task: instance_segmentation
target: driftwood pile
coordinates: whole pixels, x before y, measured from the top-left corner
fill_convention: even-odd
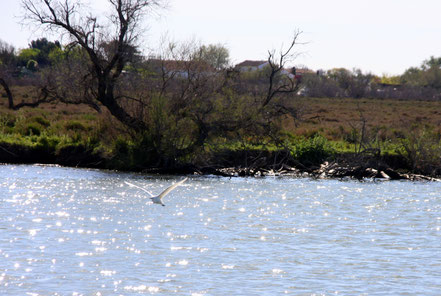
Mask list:
[[[326,162],[321,165],[319,169],[313,173],[319,178],[352,178],[360,180],[365,179],[374,179],[397,180],[428,181],[441,181],[441,180],[427,176],[415,174],[406,174],[400,173],[388,167],[383,167],[373,168],[368,166],[362,165],[354,165],[340,164],[336,162]]]
[[[356,179],[360,180],[367,179],[398,180],[425,181],[441,181],[441,180],[427,176],[415,174],[400,173],[388,167],[382,166],[372,167],[367,164],[349,164],[345,162],[341,163],[335,162],[326,162],[318,167],[313,167],[307,168],[302,166],[299,168],[292,167],[284,164],[278,169],[262,167],[258,168],[233,167],[221,168],[205,168],[197,170],[195,174],[209,174],[228,177],[253,177],[278,176],[307,177],[321,179]]]

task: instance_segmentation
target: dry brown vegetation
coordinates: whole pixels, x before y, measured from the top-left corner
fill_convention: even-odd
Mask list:
[[[436,133],[441,133],[441,101],[423,101],[380,99],[319,98],[296,97],[295,100],[300,110],[298,120],[285,126],[286,131],[296,135],[310,136],[318,132],[329,140],[340,141],[353,129],[359,127],[360,121],[365,120],[367,130],[381,130],[383,137],[394,138],[407,131],[414,125],[427,125],[433,128]],[[104,125],[108,122],[108,127],[123,129],[114,119],[110,124],[111,117],[104,112],[100,113],[85,105],[75,105],[60,103],[42,104],[38,109],[26,108],[20,112],[27,117],[42,115],[54,125],[58,122],[81,121],[85,126]],[[37,95],[32,87],[14,86],[12,90],[17,102],[32,101]],[[7,101],[3,92],[0,107],[1,114],[16,114],[16,111],[12,111],[7,108]]]
[[[384,99],[359,99],[337,98],[296,98],[301,109],[300,118],[297,122],[297,126],[287,126],[287,129],[296,134],[307,136],[317,132],[325,136],[330,140],[341,140],[345,133],[347,133],[364,119],[368,129],[382,129],[390,136],[395,136],[403,132],[408,131],[411,125],[428,125],[435,128],[436,132],[441,133],[441,101],[420,101]]]

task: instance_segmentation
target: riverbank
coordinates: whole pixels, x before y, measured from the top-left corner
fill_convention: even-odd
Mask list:
[[[218,154],[212,155],[213,159],[209,160],[204,164],[189,163],[177,165],[172,167],[144,166],[129,167],[120,165],[124,157],[106,156],[102,152],[83,145],[74,145],[66,146],[60,149],[46,145],[25,146],[16,144],[0,143],[0,163],[19,164],[56,164],[62,166],[133,171],[155,174],[186,174],[213,175],[231,177],[254,177],[277,176],[302,177],[322,179],[373,179],[423,181],[441,181],[441,169],[435,170],[432,175],[414,174],[406,166],[406,159],[396,155],[378,155],[347,153],[334,154],[327,157],[321,162],[300,162],[289,153],[263,151],[222,151],[222,155]]]
[[[50,103],[41,105],[37,108],[26,108],[16,111],[8,109],[4,102],[0,102],[0,163],[38,163],[57,164],[70,167],[84,167],[157,173],[210,174],[230,176],[255,176],[278,175],[305,176],[317,178],[373,178],[400,179],[437,178],[441,177],[441,136],[439,112],[440,102],[432,102],[362,99],[295,98],[299,105],[299,113],[294,125],[288,125],[293,121],[281,122],[283,129],[273,138],[263,136],[257,139],[242,133],[239,138],[229,134],[212,136],[199,146],[183,154],[178,154],[179,143],[185,143],[185,138],[175,137],[173,144],[154,138],[148,131],[143,134],[134,134],[105,111],[99,113],[87,106]],[[26,100],[25,94],[30,93],[29,88],[18,88],[13,90]]]

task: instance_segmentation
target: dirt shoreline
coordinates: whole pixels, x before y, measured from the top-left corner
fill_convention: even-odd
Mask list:
[[[286,177],[301,178],[324,179],[355,180],[363,181],[364,180],[375,180],[375,179],[387,181],[397,180],[420,181],[441,182],[441,178],[407,172],[401,172],[388,168],[382,170],[358,165],[342,165],[335,162],[330,162],[326,161],[318,168],[304,169],[300,169],[286,165],[281,166],[279,169],[268,168],[222,167],[203,167],[185,166],[173,168],[151,168],[128,170],[120,170],[123,171],[140,172],[148,174],[163,175],[209,175],[225,177]],[[113,168],[96,164],[94,165],[78,165],[74,166],[57,163],[38,162],[4,162],[0,161],[0,165],[22,164],[37,165],[54,165],[66,167],[117,170]]]

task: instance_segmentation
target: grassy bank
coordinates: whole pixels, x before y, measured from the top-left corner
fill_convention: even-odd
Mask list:
[[[148,135],[135,136],[107,113],[99,113],[88,107],[78,105],[54,104],[44,104],[35,109],[26,108],[16,111],[7,110],[6,99],[0,102],[0,161],[20,163],[55,163],[71,166],[95,167],[130,170],[143,170],[148,168],[185,166],[192,167],[217,166],[274,166],[287,164],[298,167],[312,167],[317,166],[326,159],[346,155],[369,155],[399,169],[431,175],[440,175],[441,159],[441,102],[434,102],[362,99],[294,98],[298,102],[299,115],[294,124],[290,123],[284,126],[284,133],[277,144],[270,141],[264,143],[246,142],[231,142],[227,139],[212,139],[196,152],[172,163],[163,162],[154,149]],[[18,94],[18,101],[33,99],[25,87],[16,87],[13,92]]]

